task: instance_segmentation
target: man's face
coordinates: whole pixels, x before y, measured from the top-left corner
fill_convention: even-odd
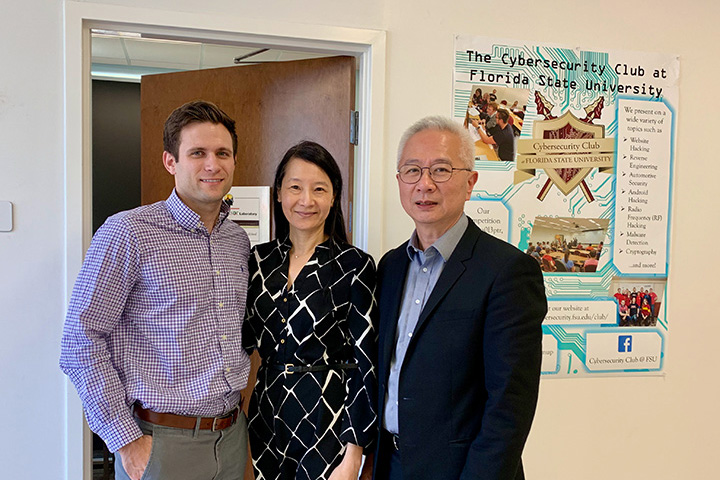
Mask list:
[[[404,209],[414,221],[417,228],[428,228],[439,236],[449,229],[459,218],[463,211],[465,201],[469,199],[474,185],[477,179],[477,172],[455,171],[448,182],[436,183],[429,177],[428,170],[424,170],[420,180],[414,184],[405,184],[397,177],[401,202]],[[465,168],[460,159],[461,140],[454,134],[449,132],[432,130],[424,130],[412,136],[405,145],[401,155],[399,166],[410,165],[425,167],[441,164],[456,168]]]
[[[168,152],[163,153],[163,163],[168,172],[175,176],[175,185],[176,191],[181,200],[196,213],[201,213],[218,207],[232,185],[235,162],[231,136],[228,130],[222,124],[204,123],[192,123],[184,127],[181,133],[177,160]]]
[[[492,115],[496,113],[496,109],[493,107],[488,105],[487,110],[488,115]]]

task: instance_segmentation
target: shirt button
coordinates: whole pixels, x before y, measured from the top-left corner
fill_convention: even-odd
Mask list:
[[[281,344],[284,344],[285,342],[284,338],[283,340],[282,338],[280,341]]]
[[[420,304],[420,300],[418,299],[416,299],[415,302],[415,304]]]
[[[224,305],[224,303],[223,302],[219,302],[219,307],[221,307],[221,309]]]
[[[412,337],[412,332],[410,332],[409,334],[408,332],[408,337]]]
[[[287,298],[285,298],[287,297],[283,298],[283,302],[287,302]]]
[[[230,367],[226,367],[225,371],[229,373],[231,371]]]
[[[218,268],[218,271],[217,269],[215,273],[219,275],[220,274],[220,270]]]
[[[424,274],[425,273],[429,270],[425,267],[423,269]]]
[[[227,335],[222,335],[221,338],[223,340],[227,340]]]
[[[284,318],[282,318],[281,321],[281,323],[286,323],[286,319]]]

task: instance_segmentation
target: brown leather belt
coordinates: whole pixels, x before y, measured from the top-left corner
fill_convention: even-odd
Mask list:
[[[236,422],[240,412],[239,406],[229,413],[221,416],[213,417],[199,417],[178,415],[169,413],[158,413],[143,408],[137,404],[134,407],[134,414],[137,418],[156,425],[185,429],[195,429],[199,418],[199,429],[215,431],[222,430],[231,426]]]

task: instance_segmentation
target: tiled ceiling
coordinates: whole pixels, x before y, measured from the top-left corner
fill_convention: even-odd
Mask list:
[[[603,230],[607,230],[609,223],[609,219],[595,218],[569,217],[535,217],[534,226],[563,231],[576,233],[577,232],[586,232]]]
[[[142,38],[138,35],[115,32],[94,32],[92,34],[92,76],[96,79],[110,79],[130,81],[139,81],[140,75],[146,74],[214,68],[235,65],[235,58],[247,56],[243,63],[283,61],[317,58],[329,56],[323,53],[269,49],[264,51],[256,46],[230,46],[196,42],[146,38]]]

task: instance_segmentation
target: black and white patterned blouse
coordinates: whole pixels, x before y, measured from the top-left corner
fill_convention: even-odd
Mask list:
[[[304,478],[315,480],[327,478],[340,461],[347,442],[369,448],[377,435],[375,404],[377,384],[376,380],[377,332],[375,326],[375,266],[371,257],[357,248],[329,240],[317,246],[313,255],[296,277],[292,286],[288,286],[290,240],[257,245],[251,253],[249,261],[250,281],[242,342],[249,351],[256,347],[263,361],[250,403],[249,426],[252,455],[257,479]],[[358,366],[351,369],[333,369],[300,373],[283,373],[276,365],[332,365],[347,362]]]

